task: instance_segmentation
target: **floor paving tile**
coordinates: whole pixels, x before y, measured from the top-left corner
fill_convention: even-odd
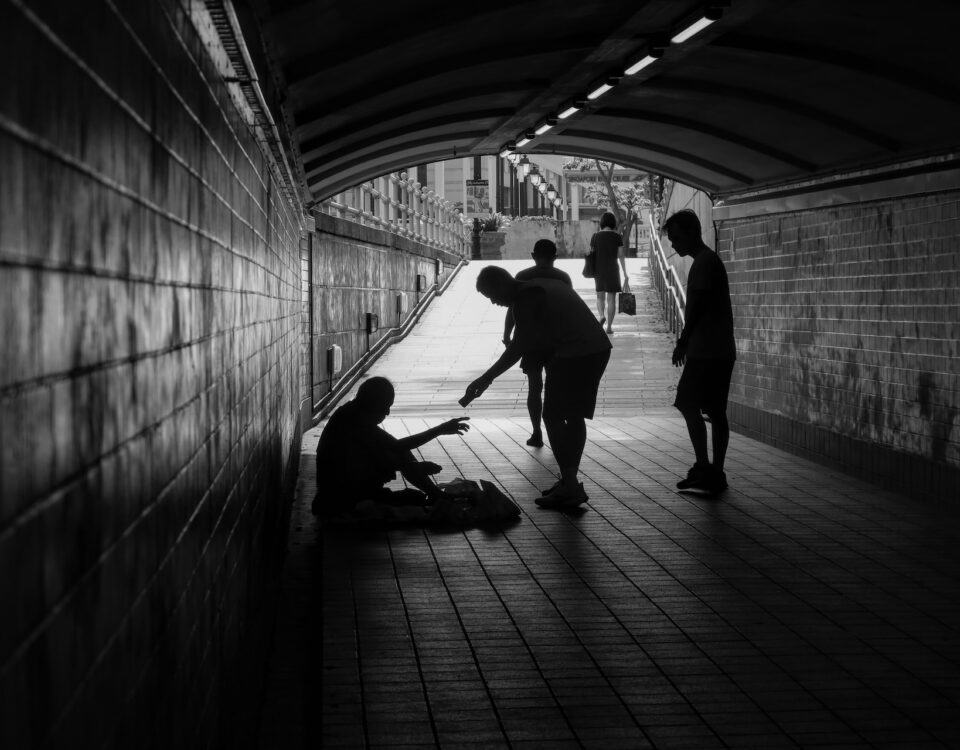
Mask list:
[[[532,501],[556,476],[549,449],[529,449],[523,375],[513,369],[467,409],[472,430],[423,445],[421,455],[444,466],[441,481],[458,476],[492,481],[520,505],[521,520],[498,528],[458,532],[404,528],[352,529],[319,525],[308,510],[316,485],[313,456],[319,431],[306,433],[278,626],[261,746],[420,748],[638,748],[957,747],[960,742],[960,529],[953,509],[925,505],[738,435],[732,437],[727,469],[730,490],[717,500],[675,491],[691,460],[685,428],[671,406],[678,373],[669,364],[671,345],[640,260],[630,260],[631,284],[638,295],[638,317],[616,317],[612,360],[604,380],[582,467],[589,501],[580,513],[540,511]],[[470,264],[403,342],[389,349],[371,370],[395,381],[398,399],[385,428],[406,435],[465,412],[455,403],[468,383],[499,355],[503,311],[486,303],[472,288],[479,264]],[[566,266],[587,301],[592,295],[575,262]]]

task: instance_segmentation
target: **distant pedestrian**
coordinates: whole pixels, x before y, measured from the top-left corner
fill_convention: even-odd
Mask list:
[[[533,428],[531,436],[526,442],[529,446],[540,447],[544,446],[541,427],[543,378],[544,368],[552,352],[545,349],[538,352],[532,352],[523,355],[520,361],[520,367],[527,377],[528,383],[527,406]],[[538,279],[552,279],[561,281],[572,288],[572,282],[569,275],[553,266],[558,252],[555,243],[548,239],[541,239],[535,243],[532,254],[535,265],[517,272],[515,279],[522,282]],[[512,308],[508,308],[505,316],[503,342],[505,346],[510,346],[514,324]]]
[[[595,257],[595,286],[597,297],[597,307],[601,325],[605,324],[608,335],[613,332],[612,325],[616,311],[617,295],[622,291],[628,291],[629,287],[625,260],[626,254],[621,235],[616,230],[617,221],[614,213],[606,212],[601,216],[600,231],[591,236],[590,245]],[[623,280],[621,283],[620,272],[621,268],[623,272]]]
[[[569,284],[556,279],[536,279],[525,282],[517,281],[503,267],[489,266],[480,271],[476,288],[494,304],[511,308],[515,324],[515,333],[507,349],[489,369],[467,387],[462,405],[481,395],[497,377],[505,372],[527,354],[547,352],[543,421],[561,474],[560,481],[543,493],[536,503],[545,508],[573,508],[589,499],[577,477],[586,439],[586,420],[593,417],[599,385],[610,355],[611,344],[588,307]]]
[[[736,354],[731,303],[727,275],[721,258],[702,241],[700,222],[695,213],[687,209],[671,215],[663,225],[676,254],[693,257],[693,263],[688,272],[684,326],[672,357],[674,366],[683,366],[674,406],[680,410],[686,422],[696,459],[686,478],[677,483],[678,489],[695,488],[717,494],[727,488],[724,463],[729,440],[729,428],[726,412],[729,387]],[[706,428],[701,411],[709,416],[712,430],[713,464],[708,460]]]

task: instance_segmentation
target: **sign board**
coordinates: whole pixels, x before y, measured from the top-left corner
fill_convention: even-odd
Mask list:
[[[490,214],[489,180],[466,180],[466,189],[465,214],[470,217]]]

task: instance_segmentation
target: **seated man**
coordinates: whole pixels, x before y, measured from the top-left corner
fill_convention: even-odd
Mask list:
[[[418,461],[410,451],[439,436],[462,434],[469,429],[464,418],[451,419],[427,431],[399,439],[392,436],[379,426],[389,413],[394,400],[394,389],[390,381],[382,377],[372,377],[361,384],[354,399],[337,408],[322,431],[317,452],[317,479],[318,491],[312,506],[313,514],[329,516],[351,511],[359,502],[367,500],[394,505],[429,505],[445,496],[429,476],[442,470],[436,463]],[[386,483],[395,479],[397,470],[414,487],[395,492],[384,487]]]

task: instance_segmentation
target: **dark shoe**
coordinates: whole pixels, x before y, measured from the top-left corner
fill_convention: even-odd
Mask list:
[[[705,481],[697,485],[697,488],[703,489],[713,495],[719,494],[726,490],[728,486],[725,473],[721,470],[712,467],[707,474]]]
[[[706,480],[710,467],[709,465],[696,464],[689,470],[686,478],[678,481],[676,485],[677,489],[687,489],[695,486]]]
[[[544,444],[541,433],[536,432],[531,435],[531,437],[526,441],[526,445],[539,448],[544,446]]]
[[[535,501],[538,506],[545,509],[563,509],[576,507],[587,501],[588,497],[584,491],[582,483],[578,483],[576,489],[571,489],[561,486],[546,496],[539,498]]]
[[[541,496],[547,496],[555,492],[562,486],[562,482],[558,480],[550,487],[546,489],[541,491]]]

